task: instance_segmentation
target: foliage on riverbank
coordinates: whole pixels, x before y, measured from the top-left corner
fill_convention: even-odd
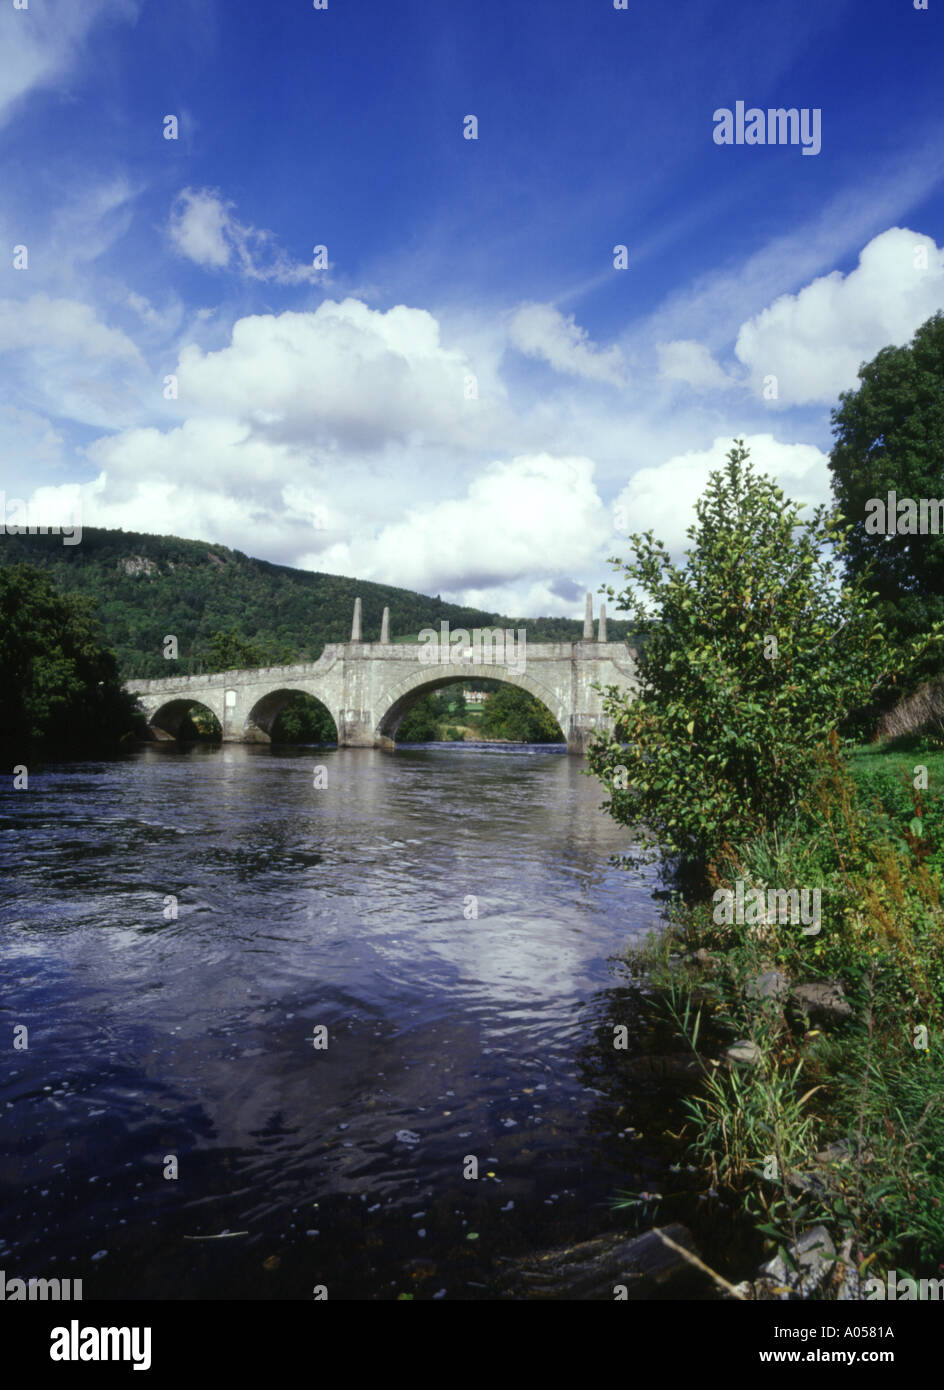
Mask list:
[[[688,949],[701,955],[687,976],[662,972],[663,996],[695,1050],[705,1020],[753,1048],[754,1062],[745,1068],[705,1063],[703,1089],[691,1099],[691,1141],[712,1184],[737,1195],[765,1232],[786,1249],[806,1230],[825,1223],[852,1265],[871,1261],[871,1272],[895,1266],[914,1275],[935,1275],[944,1237],[944,1072],[941,1023],[944,998],[944,925],[939,861],[944,829],[944,800],[931,770],[941,755],[912,749],[912,767],[929,766],[929,792],[903,799],[891,810],[874,799],[875,781],[898,786],[900,752],[868,753],[852,761],[853,776],[833,750],[801,813],[771,837],[732,850],[721,883],[743,882],[749,887],[820,887],[824,906],[822,932],[806,937],[798,925],[718,926],[706,901],[687,908],[677,902],[674,916]],[[841,981],[843,1003],[811,1020],[790,988],[813,981]]]
[[[765,1233],[785,1250],[806,1230],[824,1223],[851,1265],[868,1265],[872,1272],[895,1266],[916,1275],[936,1275],[944,1239],[944,908],[939,858],[944,840],[944,781],[932,777],[942,755],[917,746],[909,755],[910,768],[929,766],[929,787],[888,807],[875,801],[875,783],[898,785],[900,750],[864,751],[847,766],[835,740],[803,805],[770,836],[730,849],[718,884],[821,888],[823,908],[822,930],[814,935],[775,920],[753,925],[716,923],[711,903],[675,904],[672,940],[684,939],[689,963],[684,972],[660,968],[655,973],[681,1033],[696,1051],[707,1018],[734,1041],[752,1044],[747,1065],[704,1057],[703,1086],[689,1100],[693,1151],[714,1185],[737,1195]],[[842,995],[812,1019],[798,984],[841,981]]]
[[[806,523],[772,479],[755,472],[742,441],[734,441],[725,470],[713,473],[698,504],[685,564],[677,567],[651,533],[630,537],[636,559],[623,566],[627,587],[613,596],[649,639],[638,660],[639,695],[635,699],[613,687],[607,692],[603,707],[619,730],[618,736],[597,738],[589,752],[589,767],[607,786],[610,813],[624,825],[645,824],[655,837],[654,852],[665,860],[682,860],[691,874],[706,878],[727,839],[745,840],[769,832],[783,814],[795,806],[813,774],[816,752],[830,733],[942,637],[936,630],[925,641],[898,650],[887,645],[864,579],[843,586],[837,578],[850,527],[821,508]]]
[[[853,752],[839,734],[941,650],[941,626],[906,644],[887,641],[863,575],[841,586],[832,567],[849,542],[844,519],[819,512],[805,525],[771,480],[755,474],[737,440],[724,473],[714,473],[699,504],[685,565],[677,568],[651,534],[633,538],[636,554],[618,603],[652,631],[640,664],[641,698],[633,705],[611,690],[605,703],[621,737],[598,736],[588,761],[609,795],[608,808],[618,822],[650,831],[650,849],[677,888],[664,952],[684,944],[686,964],[654,971],[664,1005],[700,1061],[702,1082],[688,1100],[688,1138],[707,1185],[736,1200],[791,1264],[791,1251],[806,1231],[825,1225],[847,1269],[877,1271],[896,1265],[915,1276],[936,1275],[944,1240],[944,884],[944,762],[940,745],[913,738]],[[821,903],[819,919],[799,915],[802,901]]]
[[[91,602],[79,596],[60,594],[47,574],[26,564],[0,568],[0,743],[20,759],[31,749],[105,749],[116,745],[132,731],[134,700],[122,691],[115,654],[105,646]]]

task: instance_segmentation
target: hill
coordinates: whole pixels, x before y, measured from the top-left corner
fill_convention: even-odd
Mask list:
[[[576,619],[511,617],[460,606],[402,588],[268,563],[218,544],[104,528],[84,528],[80,545],[64,546],[59,536],[0,534],[0,566],[23,562],[47,569],[61,591],[85,594],[93,598],[107,639],[117,654],[123,680],[167,675],[162,639],[170,633],[178,638],[179,658],[174,670],[194,674],[220,669],[221,655],[246,643],[261,664],[316,660],[326,643],[349,641],[355,597],[362,598],[362,629],[365,640],[378,640],[383,606],[391,607],[391,635],[396,641],[447,620],[453,629],[491,626],[526,627],[529,642],[577,640],[582,635],[582,621]],[[610,640],[629,636],[630,623],[608,621]],[[230,641],[213,640],[226,633]]]

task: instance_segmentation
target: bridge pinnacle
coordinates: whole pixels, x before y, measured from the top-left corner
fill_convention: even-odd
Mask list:
[[[605,602],[601,602],[598,627],[598,636],[597,640],[602,643],[607,642],[606,609]]]
[[[359,596],[355,600],[351,637],[351,642],[361,643],[362,639],[361,614],[361,600]]]
[[[390,644],[390,608],[385,606],[383,610],[380,640],[380,644]]]
[[[583,633],[583,640],[588,641],[593,641],[593,625],[592,594],[588,591],[586,594],[585,613]]]

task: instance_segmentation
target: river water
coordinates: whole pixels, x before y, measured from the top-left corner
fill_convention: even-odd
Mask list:
[[[2,1114],[0,1265],[8,1277],[82,1277],[84,1298],[311,1299],[317,1285],[331,1298],[492,1298],[501,1258],[588,1236],[626,1220],[608,1205],[614,1190],[651,1180],[654,1161],[619,1097],[600,1082],[613,1023],[633,1002],[612,955],[647,933],[658,915],[649,884],[609,864],[628,838],[599,808],[602,793],[581,760],[544,749],[441,746],[396,751],[154,745],[117,760],[31,768],[30,787],[0,796],[0,853],[6,886],[0,910]],[[15,1025],[27,1025],[28,1049],[13,1049]]]

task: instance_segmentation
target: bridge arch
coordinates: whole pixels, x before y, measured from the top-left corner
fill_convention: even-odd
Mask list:
[[[146,721],[152,736],[161,741],[174,740],[186,741],[189,730],[189,721],[193,720],[198,726],[202,723],[207,727],[214,726],[214,736],[222,737],[222,724],[217,713],[210,704],[189,696],[183,696],[170,699],[162,703],[155,703],[154,711],[146,714]],[[195,712],[199,713],[194,720]]]
[[[244,740],[252,742],[270,742],[276,722],[281,712],[298,696],[306,696],[322,709],[331,722],[334,732],[331,741],[338,741],[338,721],[337,712],[332,710],[324,700],[302,686],[295,687],[284,686],[256,698],[245,718],[244,727]]]
[[[445,666],[424,666],[399,683],[388,695],[385,712],[379,718],[376,728],[376,740],[383,746],[390,746],[395,742],[396,730],[409,710],[424,696],[444,686],[459,683],[466,685],[474,684],[476,679],[487,679],[514,686],[525,691],[543,705],[555,719],[566,739],[568,735],[569,707],[553,692],[528,675],[512,672],[501,666],[457,664]]]

